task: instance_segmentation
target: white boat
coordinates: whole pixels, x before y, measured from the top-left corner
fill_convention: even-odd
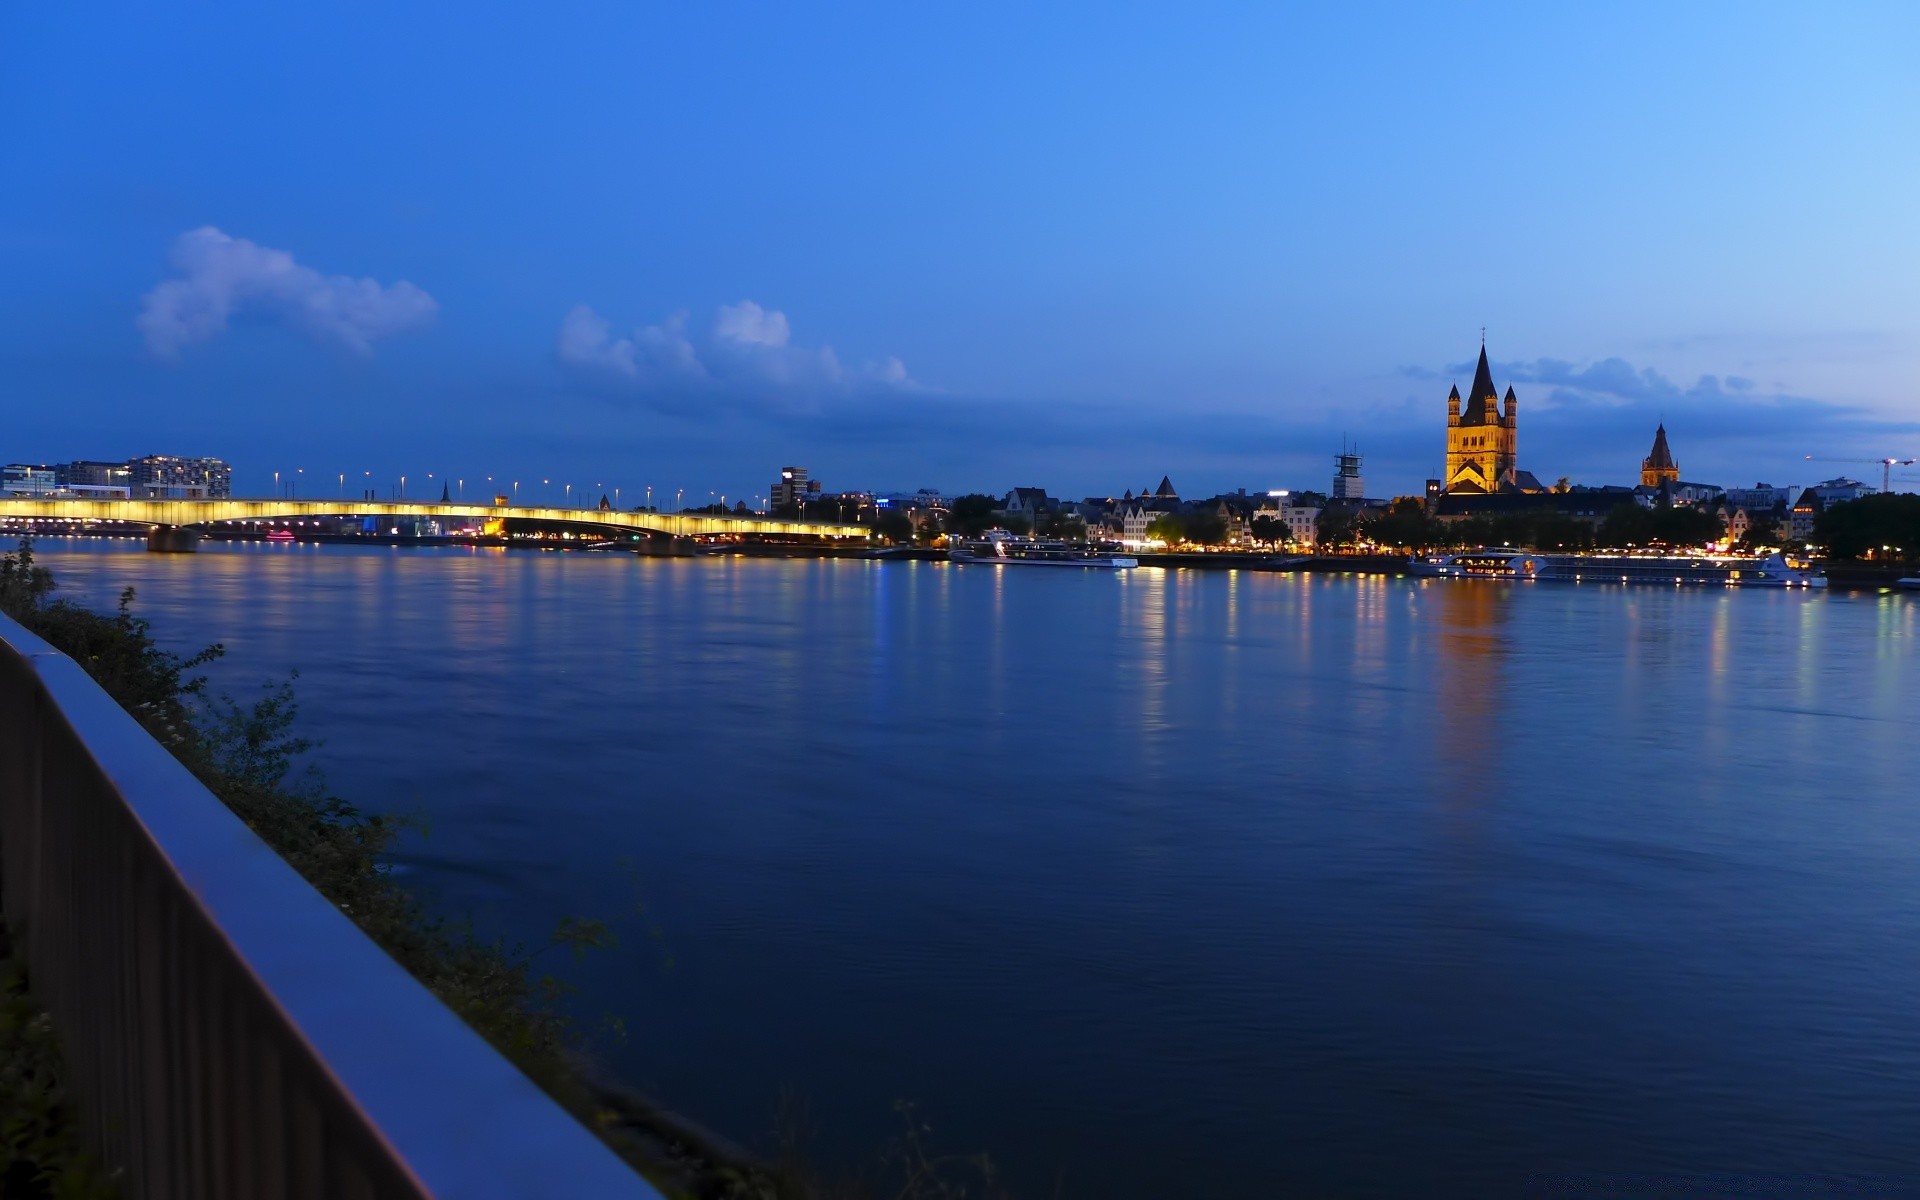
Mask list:
[[[1413,575],[1442,578],[1480,578],[1566,582],[1749,587],[1824,588],[1829,583],[1823,574],[1792,564],[1779,552],[1762,556],[1680,555],[1663,553],[1545,554],[1504,547],[1489,548],[1417,558],[1409,566]]]
[[[1105,553],[1076,543],[1019,537],[1005,530],[991,530],[983,538],[959,543],[949,549],[948,558],[957,563],[1108,569],[1131,569],[1139,565],[1135,558]]]
[[[1894,586],[1903,589],[1920,591],[1920,576],[1902,577],[1894,582]]]

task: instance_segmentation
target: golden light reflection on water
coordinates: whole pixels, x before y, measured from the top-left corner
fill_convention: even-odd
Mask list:
[[[1505,626],[1514,585],[1490,581],[1443,581],[1426,583],[1421,594],[1427,612],[1434,623],[1436,656],[1435,693],[1429,700],[1437,720],[1434,740],[1439,786],[1446,801],[1453,807],[1477,807],[1508,786],[1504,766],[1506,708],[1510,702],[1504,668],[1508,650]]]

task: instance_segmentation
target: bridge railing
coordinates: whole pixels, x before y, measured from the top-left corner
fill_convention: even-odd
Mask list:
[[[405,972],[252,833],[74,663],[14,622],[0,616],[0,911],[61,1040],[88,1137],[108,1163],[123,1168],[130,1197],[193,1200],[365,1200],[405,1197],[659,1198],[656,1192]]]

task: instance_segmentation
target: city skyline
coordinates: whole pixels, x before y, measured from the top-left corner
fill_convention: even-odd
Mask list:
[[[10,270],[0,282],[8,460],[181,450],[235,461],[238,491],[267,491],[271,471],[482,472],[756,496],[779,463],[804,462],[834,487],[1003,489],[1037,483],[1063,495],[1106,494],[1170,473],[1195,495],[1245,486],[1323,486],[1343,437],[1359,443],[1373,495],[1416,494],[1446,455],[1435,411],[1470,378],[1483,324],[1495,375],[1524,406],[1517,462],[1546,481],[1631,482],[1658,422],[1693,475],[1726,485],[1807,483],[1848,469],[1803,460],[1912,454],[1920,362],[1920,247],[1904,215],[1920,204],[1920,166],[1893,148],[1920,115],[1920,88],[1903,62],[1920,26],[1903,7],[1861,5],[1826,14],[1728,7],[1571,17],[1492,8],[1473,15],[1037,16],[1013,22],[926,13],[880,23],[758,10],[752,20],[597,9],[452,29],[423,14],[282,15],[9,13],[0,102],[37,116],[0,148],[9,177],[42,181],[0,198]]]

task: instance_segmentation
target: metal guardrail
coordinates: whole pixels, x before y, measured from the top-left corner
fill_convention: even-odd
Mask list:
[[[30,967],[32,989],[58,1029],[87,1132],[107,1163],[124,1168],[127,1194],[140,1200],[384,1200],[395,1197],[659,1199],[659,1194],[395,963],[250,831],[72,661],[6,617],[0,617],[0,911]]]

